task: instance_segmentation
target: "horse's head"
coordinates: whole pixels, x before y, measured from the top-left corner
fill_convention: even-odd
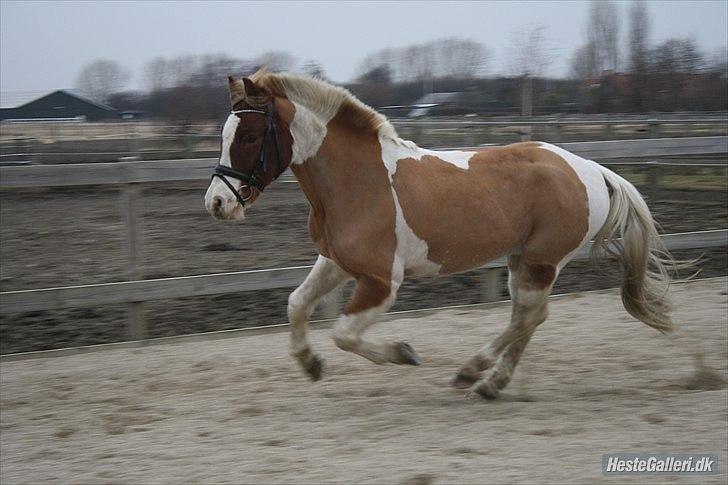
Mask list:
[[[283,105],[283,100],[275,98],[268,88],[248,78],[238,80],[228,77],[232,109],[222,130],[221,154],[205,196],[205,205],[209,213],[217,219],[240,220],[244,218],[244,212],[260,195],[263,190],[288,168],[291,162],[292,140],[286,117],[281,115],[280,109]]]

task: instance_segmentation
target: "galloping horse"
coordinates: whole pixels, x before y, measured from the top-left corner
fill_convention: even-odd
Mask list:
[[[400,138],[386,118],[358,100],[346,90],[307,76],[261,71],[240,80],[228,78],[232,109],[223,127],[221,155],[205,197],[206,208],[214,218],[240,220],[266,187],[290,166],[310,204],[309,231],[320,255],[307,278],[290,296],[287,306],[291,329],[290,351],[313,380],[321,379],[323,362],[307,341],[307,322],[320,299],[350,278],[357,280],[354,294],[336,323],[332,335],[337,346],[376,363],[420,364],[415,351],[406,343],[364,339],[364,331],[392,306],[404,276],[444,275],[475,268],[495,258],[507,256],[513,317],[505,330],[460,367],[452,384],[492,399],[506,386],[533,332],[547,317],[548,296],[560,271],[581,247],[594,238],[595,253],[607,252],[620,260],[624,275],[621,294],[627,312],[662,333],[672,329],[665,295],[669,279],[665,268],[672,260],[662,247],[647,205],[633,185],[610,170],[549,143],[531,142],[463,151],[432,151]]]

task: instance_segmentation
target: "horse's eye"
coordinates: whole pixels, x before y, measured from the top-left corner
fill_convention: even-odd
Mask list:
[[[256,139],[255,135],[249,134],[243,136],[242,141],[244,143],[253,143]]]

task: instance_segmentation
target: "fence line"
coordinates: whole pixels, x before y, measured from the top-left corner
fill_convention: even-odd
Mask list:
[[[206,342],[236,337],[262,335],[267,335],[290,331],[290,323],[281,323],[263,326],[245,327],[223,330],[211,331],[162,337],[154,337],[143,340],[123,341],[34,351],[0,354],[0,363],[76,355],[108,350],[130,349],[148,346],[170,345],[197,342]],[[379,318],[380,323],[403,318],[420,317],[443,311],[454,310],[466,311],[477,309],[492,308],[510,303],[509,298],[495,301],[469,304],[450,305],[409,310],[391,311],[384,314]],[[308,323],[311,330],[330,328],[335,323],[335,318],[324,317],[317,320],[310,320]],[[603,289],[576,292],[551,294],[548,299],[552,301],[572,297],[576,294],[585,295],[606,291]],[[693,280],[703,282],[721,279],[725,277],[712,277]]]
[[[298,266],[293,267],[178,277],[63,287],[0,292],[0,314],[4,315],[23,312],[42,311],[126,303],[136,303],[157,300],[232,293],[299,286],[313,266]],[[673,250],[728,246],[728,230],[713,230],[663,235],[662,239],[668,249]],[[501,258],[485,265],[487,281],[492,284],[486,286],[486,290],[499,290],[491,294],[496,297],[501,288],[493,288],[492,283],[498,280],[492,276],[501,272],[506,265],[505,259]],[[575,261],[589,258],[592,242],[575,254]],[[144,326],[140,321],[135,325]],[[485,298],[492,301],[496,298]]]
[[[459,127],[466,126],[531,126],[546,125],[550,126],[587,125],[671,125],[694,124],[728,124],[728,118],[678,119],[673,120],[652,118],[646,119],[602,119],[590,120],[570,119],[566,118],[564,119],[538,120],[499,120],[495,121],[487,120],[415,120],[389,119],[393,124],[401,126],[455,126]]]
[[[137,263],[139,259],[141,238],[138,230],[140,197],[139,183],[207,179],[217,159],[184,159],[179,160],[0,167],[0,187],[7,188],[35,186],[71,186],[105,184],[122,184],[121,206],[124,225],[124,240],[127,265],[127,276],[132,281],[86,286],[0,292],[0,314],[68,308],[74,306],[91,306],[114,303],[127,303],[130,311],[129,336],[135,340],[143,338],[146,332],[143,320],[142,302],[157,299],[186,297],[260,289],[295,286],[303,280],[309,267],[287,268],[254,272],[232,273],[137,281]],[[566,143],[560,144],[563,148],[587,158],[605,161],[629,157],[652,157],[682,155],[721,154],[728,153],[728,136],[673,138]],[[726,245],[726,231],[665,236],[669,248],[709,247]],[[487,277],[490,281],[486,297],[492,299],[495,284],[499,279],[497,272],[489,271]],[[657,183],[656,164],[651,164],[650,185],[654,187]],[[486,267],[502,272],[502,262],[498,261]]]
[[[0,188],[36,186],[72,186],[106,184],[121,184],[209,179],[212,167],[218,162],[217,158],[204,158],[202,159],[180,159],[176,160],[48,165],[32,165],[0,167]],[[663,138],[654,139],[620,140],[564,143],[558,144],[563,148],[588,159],[605,160],[633,157],[650,157],[703,154],[721,154],[728,153],[728,136],[709,137]],[[460,149],[482,149],[482,146]]]
[[[214,156],[213,150],[193,146],[196,140],[214,140],[219,138],[220,127],[210,124],[188,127],[205,131],[208,133],[174,132],[174,125],[125,122],[117,125],[101,124],[65,125],[75,132],[77,139],[126,143],[127,149],[110,149],[92,152],[53,152],[37,151],[37,140],[27,135],[8,135],[0,140],[0,161],[19,164],[65,156],[126,156],[149,157],[164,153],[191,158],[201,158]],[[633,117],[622,115],[587,119],[568,117],[499,119],[495,120],[470,119],[466,118],[417,120],[396,118],[390,120],[395,126],[409,132],[413,137],[418,138],[423,134],[423,130],[461,130],[466,144],[473,144],[490,129],[498,130],[499,136],[503,135],[503,128],[509,134],[519,134],[522,140],[530,140],[536,130],[546,129],[550,141],[559,143],[568,127],[602,127],[605,139],[613,139],[618,126],[629,127],[641,126],[643,131],[647,131],[650,138],[658,138],[664,131],[661,127],[678,126],[686,127],[688,132],[694,127],[699,131],[708,127],[723,134],[728,124],[728,117],[718,117],[714,114],[702,118],[692,114],[690,118]],[[45,139],[50,137],[59,141],[75,139],[61,133],[54,133],[57,128],[50,124],[51,134],[38,134]],[[147,146],[143,148],[140,144],[151,144],[172,142],[175,147],[161,148]],[[117,133],[109,135],[108,130],[122,131],[128,136],[119,138]],[[168,130],[168,132],[155,132],[144,135],[138,130]]]

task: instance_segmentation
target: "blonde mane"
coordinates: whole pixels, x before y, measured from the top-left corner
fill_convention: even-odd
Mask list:
[[[361,129],[368,129],[374,131],[377,135],[395,139],[398,138],[396,131],[386,117],[359,100],[346,89],[306,75],[287,73],[271,73],[262,69],[251,76],[251,80],[268,88],[274,95],[283,97],[300,104],[315,114],[320,116],[328,121],[338,114],[354,126]]]

